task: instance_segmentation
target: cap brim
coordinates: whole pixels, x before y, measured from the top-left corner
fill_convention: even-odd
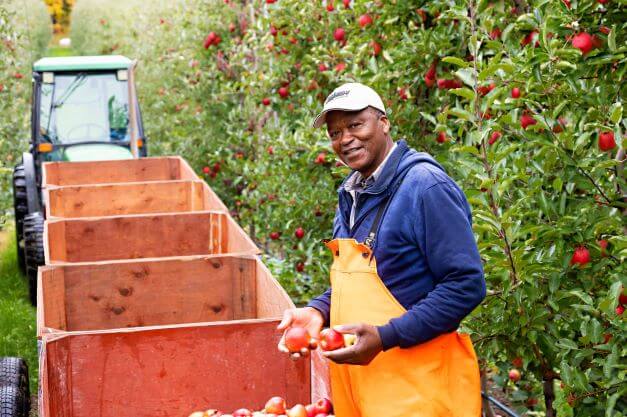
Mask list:
[[[362,110],[369,106],[370,105],[364,105],[366,106],[355,108],[339,107],[335,108],[331,108],[324,110],[319,114],[318,114],[313,123],[313,127],[318,128],[322,126],[326,123],[326,116],[328,112],[335,111],[357,111]]]

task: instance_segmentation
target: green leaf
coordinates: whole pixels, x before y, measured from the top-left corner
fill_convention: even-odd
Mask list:
[[[615,124],[617,123],[621,120],[622,116],[623,107],[621,102],[617,102],[612,105],[612,109],[610,113],[610,121]]]
[[[457,57],[449,56],[442,58],[442,61],[448,63],[455,65],[462,68],[466,68],[469,66],[469,62]]]
[[[465,88],[457,88],[449,90],[452,93],[458,96],[460,96],[466,98],[470,100],[474,100],[475,98],[475,93],[474,91],[469,89],[470,88],[463,87]]]
[[[474,70],[471,68],[463,68],[456,71],[455,74],[458,78],[462,80],[465,84],[471,87],[473,87],[475,83],[474,74]]]
[[[450,114],[456,116],[461,119],[469,121],[473,121],[473,117],[471,113],[465,110],[458,108],[448,109],[448,114]]]
[[[617,31],[616,29],[616,25],[614,25],[611,29],[611,30],[608,36],[608,48],[609,48],[611,52],[616,52],[616,35]]]
[[[424,118],[430,122],[434,125],[436,125],[438,124],[436,120],[431,114],[423,112],[420,112],[420,115]]]

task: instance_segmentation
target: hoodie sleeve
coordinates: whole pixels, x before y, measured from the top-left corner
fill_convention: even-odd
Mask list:
[[[435,285],[433,290],[401,316],[378,328],[385,350],[398,346],[402,348],[410,347],[430,340],[441,334],[453,331],[458,328],[461,321],[485,298],[486,288],[481,260],[472,230],[470,208],[460,189],[446,182],[440,182],[425,190],[417,206],[417,221],[414,226],[414,233],[419,247],[426,258],[430,269],[435,277]]]
[[[310,307],[314,308],[319,311],[322,315],[325,321],[325,326],[328,326],[330,322],[330,315],[331,293],[331,288],[328,288],[324,293],[317,297],[313,299],[308,303],[306,307]],[[341,217],[340,211],[338,206],[335,215],[333,229],[333,235],[334,239],[337,236],[340,229],[340,215]]]

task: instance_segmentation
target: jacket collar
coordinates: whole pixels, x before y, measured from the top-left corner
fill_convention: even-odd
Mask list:
[[[409,149],[404,139],[402,139],[397,142],[397,146],[392,152],[381,173],[372,185],[362,192],[364,194],[379,194],[386,190],[394,178],[402,158]],[[338,189],[338,193],[346,192],[344,188],[346,183],[356,170],[352,170],[344,180]]]

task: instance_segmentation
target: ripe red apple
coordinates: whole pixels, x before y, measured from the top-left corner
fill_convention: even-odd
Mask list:
[[[301,239],[304,237],[305,233],[304,229],[302,227],[298,227],[295,231],[295,234],[296,238]]]
[[[442,132],[438,132],[437,141],[438,143],[442,143],[446,142],[447,139],[446,134],[444,131],[440,131]]]
[[[437,79],[437,84],[439,89],[449,89],[460,88],[463,86],[462,85],[461,81],[453,79]]]
[[[569,10],[571,7],[571,5],[570,0],[562,0],[562,1]]]
[[[316,157],[314,163],[321,165],[325,163],[326,161],[326,153],[324,152],[320,152]]]
[[[334,6],[332,1],[330,0],[328,0],[326,8],[328,12],[330,12],[334,11]]]
[[[337,28],[334,32],[333,36],[336,41],[340,42],[345,40],[345,30],[342,28]]]
[[[285,345],[290,352],[295,353],[300,353],[304,349],[308,349],[310,343],[311,337],[306,329],[301,327],[290,327],[285,334]]]
[[[216,33],[212,31],[212,32],[209,33],[206,38],[203,45],[205,50],[209,48],[209,46],[213,45],[218,37]]]
[[[348,9],[350,6],[350,0],[343,0],[343,4],[346,9]]]
[[[625,307],[622,305],[620,305],[616,307],[615,311],[617,315],[622,316],[625,310]]]
[[[286,408],[286,402],[284,398],[276,396],[269,399],[266,403],[264,409],[265,413],[281,414],[285,414]]]
[[[288,97],[289,95],[289,91],[287,87],[281,87],[278,89],[278,93],[280,97],[284,99]]]
[[[262,99],[262,104],[266,106],[269,106],[271,104],[271,100],[267,97]]]
[[[520,97],[521,93],[519,88],[518,87],[514,87],[511,92],[511,97],[516,99]]]
[[[332,412],[333,408],[332,404],[330,400],[326,398],[322,398],[314,403],[315,409],[317,413],[323,413],[328,414]]]
[[[271,4],[276,2],[276,0],[266,0],[267,5],[268,4]]]
[[[203,172],[203,173],[208,174],[212,171],[211,170],[210,167],[206,166],[202,168]]]
[[[272,146],[269,146],[267,149],[267,151],[269,155],[273,155],[274,154],[274,150]]]
[[[595,41],[593,36],[585,32],[581,32],[574,36],[571,40],[573,47],[578,48],[584,56],[588,53],[593,49]]]
[[[278,31],[276,27],[272,26],[271,25],[270,30],[271,35],[276,37],[278,33]]]
[[[370,24],[372,24],[373,20],[370,15],[366,14],[364,14],[360,16],[358,20],[360,27],[364,28],[365,27]]]
[[[303,272],[305,268],[305,264],[302,262],[297,262],[296,267],[295,267],[297,272]]]
[[[318,66],[319,71],[322,72],[326,71],[328,68],[326,64],[322,63],[321,62]]]
[[[408,96],[406,91],[405,88],[400,87],[398,91],[399,97],[403,101],[408,99]]]
[[[602,239],[598,241],[597,242],[601,249],[601,255],[602,257],[606,257],[607,255],[606,250],[608,245],[608,241],[604,239]],[[626,299],[627,301],[627,297],[625,297]],[[622,298],[622,293],[621,296]]]
[[[308,404],[310,405],[306,405],[305,408],[307,413],[307,417],[315,417],[315,416],[317,413],[315,404]]]
[[[533,30],[524,37],[521,41],[521,46],[525,46],[534,41],[535,41],[535,45],[533,46],[539,46],[539,43],[537,39],[538,37],[538,32],[535,30]]]
[[[598,145],[600,150],[604,151],[608,151],[614,149],[616,145],[616,144],[613,131],[609,131],[605,132],[599,133]]]
[[[509,372],[508,376],[509,378],[512,382],[516,382],[520,380],[521,379],[521,375],[520,371],[517,370],[519,369],[511,369]]]
[[[346,68],[346,64],[344,62],[340,62],[335,66],[335,70],[336,72],[340,72],[344,70]]]
[[[338,349],[344,347],[344,341],[343,334],[331,328],[323,329],[320,335],[320,340],[319,344],[322,350],[326,351],[330,351]]]
[[[522,368],[523,366],[523,361],[521,357],[517,357],[513,359],[512,358],[512,363],[514,367],[518,368]]]
[[[522,128],[525,129],[529,126],[537,124],[537,123],[536,119],[531,116],[527,114],[523,114],[520,119],[520,123]]]
[[[286,412],[287,417],[307,417],[307,412],[305,407],[301,404],[296,404],[290,409]]]
[[[17,72],[15,73],[14,74],[14,78],[19,79],[21,79],[25,76],[21,73]]]
[[[619,304],[623,305],[627,304],[627,294],[625,294],[625,292],[624,288],[622,288],[618,300]]]
[[[280,232],[278,232],[274,231],[276,232],[271,232],[269,236],[272,240],[278,240],[280,237]]]
[[[371,40],[371,45],[373,50],[373,54],[374,56],[378,56],[381,52],[382,51],[382,47],[378,42],[373,40],[372,42]]]
[[[588,250],[585,246],[581,246],[576,248],[571,259],[570,264],[573,265],[578,264],[581,266],[585,265],[590,262],[590,254]]]
[[[495,28],[491,31],[489,37],[493,40],[499,39],[502,33],[500,29],[498,28],[499,27]]]
[[[242,408],[233,412],[233,417],[252,417],[252,411],[248,409],[244,408]]]
[[[502,135],[501,132],[497,131],[496,131],[491,134],[489,141],[488,140],[489,145],[493,145]]]

